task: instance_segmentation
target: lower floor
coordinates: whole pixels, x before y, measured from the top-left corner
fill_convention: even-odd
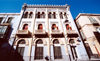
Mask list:
[[[70,41],[66,41],[66,39],[64,38],[50,38],[52,39],[46,38],[42,38],[34,39],[34,40],[30,38],[31,39],[26,38],[26,39],[21,38],[23,39],[20,39],[16,41],[15,40],[14,46],[13,46],[15,50],[20,54],[18,55],[21,55],[24,61],[69,61],[84,60],[89,60],[85,49],[81,41],[77,44],[76,41],[78,40],[74,39],[70,39]],[[83,59],[84,58],[86,59]]]

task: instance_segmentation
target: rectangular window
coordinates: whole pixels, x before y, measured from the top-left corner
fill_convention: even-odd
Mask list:
[[[88,43],[85,43],[86,49],[89,56],[89,57],[93,56],[93,54],[90,47]]]
[[[3,38],[6,32],[7,28],[7,26],[0,26],[0,38]]]
[[[35,59],[43,59],[43,47],[36,47],[35,52]]]
[[[97,17],[99,20],[100,22],[100,16],[97,16]]]
[[[62,59],[61,48],[58,46],[54,46],[54,59]]]
[[[7,21],[7,23],[11,23],[11,22],[13,18],[14,17],[9,17]]]
[[[78,58],[77,57],[76,49],[74,48],[77,46],[70,46],[73,58],[74,59]]]
[[[80,24],[78,23],[80,22],[76,22],[77,24],[78,29],[81,28]]]
[[[4,17],[0,17],[0,24],[2,22],[3,18]]]
[[[91,17],[88,17],[92,24],[98,23],[95,18]]]
[[[100,33],[98,32],[94,32],[94,34],[100,45]]]
[[[86,38],[83,32],[81,30],[80,32],[83,40],[86,40]]]
[[[22,57],[24,53],[24,47],[18,47],[18,54],[19,52]]]

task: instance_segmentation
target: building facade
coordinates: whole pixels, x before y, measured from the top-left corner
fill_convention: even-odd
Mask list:
[[[24,4],[21,11],[22,18],[21,18],[18,30],[16,34],[16,39],[14,41],[14,45],[13,45],[16,50],[22,55],[25,61],[43,61],[47,60],[52,61],[66,61],[66,60],[70,61],[77,60],[87,60],[88,58],[87,54],[85,50],[82,42],[79,36],[74,22],[70,12],[69,7],[68,5],[60,5],[62,6],[56,5],[30,5]],[[87,59],[82,59],[82,58],[86,58]]]
[[[8,43],[12,46],[11,51],[11,54],[13,57],[14,51],[18,51],[17,52],[23,59],[23,61],[84,61],[82,60],[87,61],[89,60],[89,58],[88,56],[82,40],[81,40],[80,36],[73,19],[71,14],[70,12],[70,8],[67,4],[65,5],[32,5],[24,4],[22,8],[20,13],[11,14],[12,18],[14,16],[15,18],[11,21],[12,20],[8,20],[8,21],[11,25],[10,27],[12,30],[9,36]],[[1,19],[3,14],[0,14],[0,21]],[[6,21],[7,22],[0,22],[4,23],[3,24],[8,22]],[[2,38],[2,36],[0,39],[4,40]],[[10,16],[6,16],[7,18]],[[8,35],[9,34],[5,35],[8,36]],[[7,15],[9,14],[4,14]],[[17,55],[16,53],[15,56]],[[83,59],[84,58],[86,59]]]
[[[15,38],[16,32],[19,24],[20,18],[20,13],[0,13],[0,60],[3,61],[7,61],[10,55],[9,53],[11,52],[11,47],[12,49],[13,42]],[[11,59],[12,61],[12,58]]]
[[[92,60],[96,60],[94,61],[99,60],[100,60],[100,14],[89,14],[81,13],[76,17],[75,21],[77,25],[79,31],[82,37],[83,41],[85,45],[85,47],[87,51],[88,55],[91,61]]]

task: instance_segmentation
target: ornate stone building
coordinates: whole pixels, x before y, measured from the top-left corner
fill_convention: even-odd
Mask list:
[[[86,51],[82,40],[81,39],[75,24],[71,14],[70,12],[70,8],[67,4],[65,5],[32,5],[24,4],[22,8],[20,13],[18,14],[11,14],[12,18],[14,16],[15,18],[16,19],[11,21],[12,26],[11,24],[12,31],[9,38],[9,43],[12,47],[11,50],[11,56],[13,56],[14,52],[13,50],[17,51],[20,56],[21,57],[22,57],[24,61],[84,61],[82,60],[86,61],[89,60],[88,56]],[[1,15],[3,15],[4,14],[0,14],[0,19],[1,21]],[[4,40],[2,38],[2,36],[0,39]],[[8,34],[5,35],[8,36]],[[8,22],[3,22],[6,23]],[[17,55],[16,53],[15,56]],[[7,15],[6,13],[5,15]],[[2,34],[2,31],[1,32]],[[83,59],[84,58],[86,59]]]
[[[78,34],[78,32],[75,25],[74,21],[71,15],[70,10],[68,5],[30,5],[24,4],[21,11],[21,17],[19,26],[17,31],[15,40],[14,41],[13,47],[22,55],[24,60],[27,61],[46,61],[44,60],[51,61],[64,61],[69,60],[67,61],[82,60],[88,60],[88,57],[83,44]],[[83,59],[84,58],[86,59]]]
[[[77,25],[77,26],[82,38],[85,45],[85,47],[87,51],[88,55],[90,59],[91,60],[98,61],[96,60],[100,61],[100,14],[91,14],[81,13],[76,17],[75,21]]]

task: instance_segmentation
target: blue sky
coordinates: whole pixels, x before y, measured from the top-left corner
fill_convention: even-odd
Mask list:
[[[49,4],[58,5],[62,5],[67,4],[71,6],[70,8],[73,18],[75,19],[76,16],[80,13],[95,13],[100,14],[100,0],[0,0],[0,13],[19,13],[23,4],[25,3],[30,4]]]

